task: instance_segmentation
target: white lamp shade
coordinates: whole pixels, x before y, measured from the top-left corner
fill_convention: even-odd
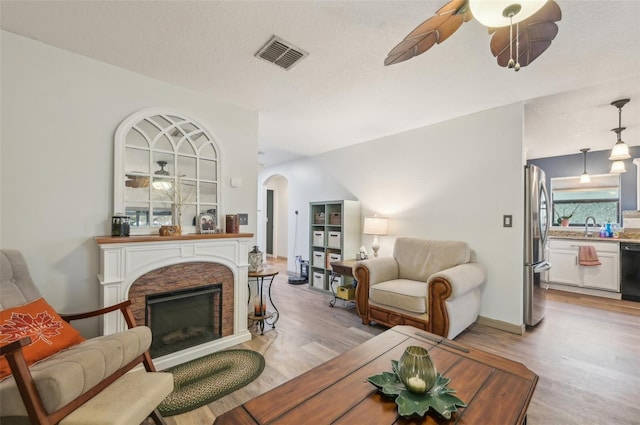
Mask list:
[[[626,172],[626,168],[624,162],[622,161],[614,161],[611,166],[610,173],[614,174],[618,174]]]
[[[591,182],[590,175],[587,173],[583,173],[580,178],[580,183],[589,183]]]
[[[172,183],[168,181],[164,180],[155,180],[152,185],[154,189],[161,190],[168,190],[172,188]]]
[[[526,19],[534,14],[543,7],[547,0],[469,0],[469,5],[472,15],[477,21],[486,26],[492,28],[509,26],[513,21],[513,24],[517,23]],[[517,14],[513,16],[512,22],[509,17],[503,15],[504,9],[513,5],[520,5],[521,9]]]
[[[622,141],[618,141],[614,146],[608,159],[613,161],[617,161],[626,159],[630,158],[629,150],[627,145]]]
[[[388,230],[388,219],[379,217],[365,217],[364,221],[363,232],[364,234],[373,235],[386,235]]]

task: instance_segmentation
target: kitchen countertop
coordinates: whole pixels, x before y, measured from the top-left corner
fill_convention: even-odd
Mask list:
[[[584,230],[581,231],[577,230],[555,230],[553,229],[549,231],[549,239],[561,239],[584,240],[604,242],[613,242],[617,243],[622,242],[640,243],[640,231],[622,231],[619,238],[602,238],[596,235],[588,237],[584,236]]]

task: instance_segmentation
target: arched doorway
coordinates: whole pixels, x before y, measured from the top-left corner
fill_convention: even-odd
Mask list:
[[[288,203],[289,199],[288,190],[288,179],[281,175],[272,175],[267,178],[262,185],[260,193],[262,199],[259,199],[260,210],[258,216],[260,220],[258,228],[258,243],[263,249],[268,259],[269,258],[287,259],[289,250],[288,244],[289,236]]]

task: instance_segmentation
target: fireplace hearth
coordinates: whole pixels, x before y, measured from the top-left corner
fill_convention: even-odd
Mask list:
[[[175,291],[170,291],[146,296],[145,323],[151,328],[152,334],[151,356],[154,358],[208,342],[220,338],[222,334],[222,283]]]

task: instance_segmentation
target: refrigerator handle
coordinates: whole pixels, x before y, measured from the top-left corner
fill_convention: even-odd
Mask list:
[[[552,266],[552,264],[547,261],[545,261],[533,267],[533,272],[535,273],[539,273],[547,270],[551,268]]]

